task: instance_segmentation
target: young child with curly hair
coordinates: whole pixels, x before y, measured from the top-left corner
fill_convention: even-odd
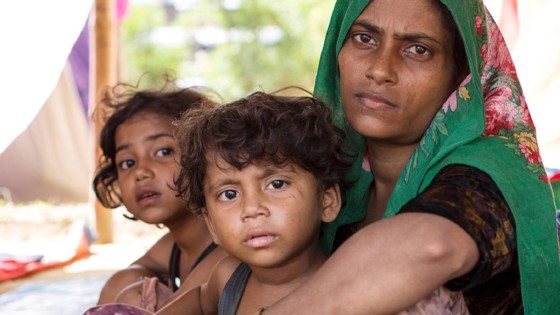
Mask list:
[[[257,92],[240,100],[214,108],[198,108],[185,113],[179,124],[178,142],[182,149],[181,170],[176,182],[179,193],[206,221],[215,242],[231,255],[220,262],[205,285],[190,291],[180,298],[181,302],[164,307],[158,314],[182,313],[187,314],[252,314],[260,308],[273,303],[305,281],[327,258],[318,245],[322,223],[336,219],[342,204],[341,190],[346,184],[344,174],[350,165],[350,157],[343,152],[344,132],[330,123],[330,114],[323,103],[312,97],[295,97]]]

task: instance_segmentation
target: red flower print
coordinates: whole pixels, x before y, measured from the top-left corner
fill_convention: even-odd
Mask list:
[[[463,100],[467,100],[470,99],[469,91],[468,90],[465,86],[466,85],[472,80],[472,76],[470,73],[462,82],[457,90],[452,93],[443,105],[444,114],[445,112],[446,114],[449,109],[453,112],[455,112],[457,108],[457,95],[463,99]]]
[[[516,70],[504,39],[501,34],[499,29],[496,23],[492,23],[494,24],[489,25],[488,37],[488,43],[493,43],[486,47],[481,47],[486,51],[482,52],[481,50],[481,55],[483,55],[484,65],[499,69],[500,71],[513,77],[516,77]]]
[[[521,113],[521,120],[523,124],[525,124],[530,125],[533,130],[535,128],[532,119],[524,96],[523,95],[519,95],[519,105]]]
[[[477,32],[478,35],[482,35],[483,30],[482,29],[482,23],[483,21],[481,17],[480,16],[476,16],[475,20],[475,24]]]
[[[508,130],[513,129],[515,121],[515,116],[517,113],[517,108],[510,100],[512,96],[512,90],[507,86],[499,86],[488,94],[485,99],[485,110],[486,128],[484,134],[489,135],[495,135],[499,133],[500,129],[506,129]]]

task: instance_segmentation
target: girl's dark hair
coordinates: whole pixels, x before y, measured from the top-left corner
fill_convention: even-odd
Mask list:
[[[251,164],[257,163],[281,165],[293,163],[312,173],[319,183],[319,189],[325,189],[339,183],[343,189],[347,186],[344,173],[351,167],[350,157],[341,149],[345,139],[345,132],[331,123],[331,113],[324,103],[313,97],[284,96],[257,92],[241,99],[215,108],[203,107],[186,112],[178,123],[178,139],[181,150],[181,172],[174,182],[179,195],[195,213],[199,213],[205,205],[203,186],[208,163],[215,163],[217,158],[221,158],[234,167],[240,170]]]
[[[105,122],[100,135],[100,147],[102,151],[95,174],[92,185],[97,198],[104,207],[111,208],[119,207],[122,203],[120,196],[114,185],[118,178],[115,160],[116,149],[115,140],[116,130],[121,124],[139,113],[148,112],[167,116],[177,120],[186,111],[197,107],[206,102],[212,103],[206,95],[194,88],[178,88],[168,83],[160,90],[139,90],[128,84],[120,83],[105,93],[102,103],[112,113]]]
[[[452,15],[448,8],[439,0],[434,0],[437,9],[438,8],[441,15],[444,28],[448,30],[452,37],[453,43],[453,54],[455,66],[455,82],[457,88],[459,85],[470,72],[468,61],[466,53],[462,36]]]

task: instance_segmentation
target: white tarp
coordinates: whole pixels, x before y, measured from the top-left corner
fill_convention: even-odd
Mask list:
[[[84,26],[91,11],[93,0],[19,0],[13,1],[5,0],[0,2],[0,40],[2,44],[0,51],[0,67],[2,75],[0,77],[0,155],[29,124],[39,111],[53,90],[61,74],[73,45]]]

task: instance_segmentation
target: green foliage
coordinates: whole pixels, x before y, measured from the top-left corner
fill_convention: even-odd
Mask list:
[[[221,95],[225,101],[241,97],[256,90],[273,91],[286,86],[295,85],[312,91],[317,66],[328,22],[334,1],[318,0],[242,0],[239,8],[232,10],[224,8],[221,0],[200,0],[196,7],[178,13],[173,21],[166,25],[164,10],[161,6],[132,6],[122,26],[123,33],[121,74],[124,82],[137,82],[143,73],[142,84],[150,86],[161,86],[162,73],[171,71],[177,79],[185,85],[203,85],[211,88]],[[175,27],[187,34],[180,45],[170,46],[158,44],[150,40],[154,30],[162,27],[167,28]],[[195,39],[199,32],[206,29],[220,30],[221,32],[208,34],[203,39],[214,40],[223,35],[228,35],[228,41],[209,47],[202,47]],[[263,30],[277,30],[282,29],[282,36],[280,40],[272,43],[260,40]]]

